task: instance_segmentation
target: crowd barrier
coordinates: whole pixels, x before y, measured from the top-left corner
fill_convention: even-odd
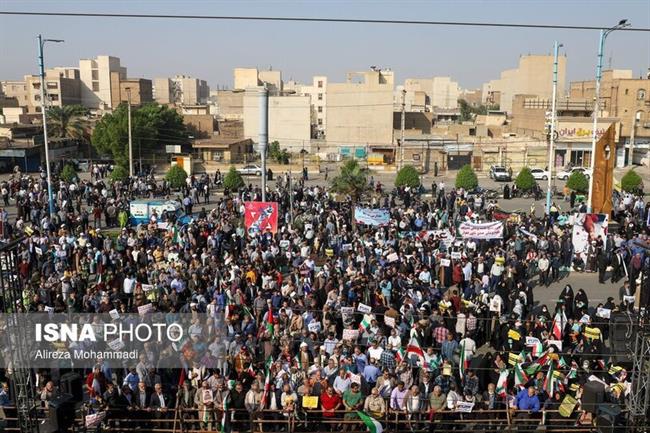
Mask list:
[[[556,410],[544,410],[536,413],[514,410],[476,410],[466,413],[444,411],[436,413],[425,411],[413,413],[399,412],[389,409],[382,417],[375,417],[382,425],[385,432],[404,433],[414,433],[460,431],[470,431],[478,433],[534,431],[583,433],[600,431],[594,424],[582,425],[577,421],[581,412],[577,411],[569,418],[562,418]],[[201,409],[176,409],[161,412],[140,410],[117,410],[109,409],[100,427],[85,427],[83,410],[77,412],[71,432],[88,433],[118,433],[134,431],[142,433],[197,433],[222,432],[223,410],[211,410],[206,418],[199,419]],[[321,410],[299,410],[288,414],[278,410],[264,410],[253,413],[243,410],[227,410],[226,431],[236,433],[284,432],[289,433],[309,432],[313,433],[346,431],[353,433],[369,431],[354,412],[343,410],[335,411],[332,417],[324,417]],[[5,407],[5,432],[20,432],[14,407]],[[612,433],[630,431],[629,427],[615,426],[607,430]],[[47,410],[39,410],[39,417],[47,418]]]

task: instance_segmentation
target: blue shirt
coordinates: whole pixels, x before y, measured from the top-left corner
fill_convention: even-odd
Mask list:
[[[525,388],[518,393],[516,398],[517,408],[520,410],[529,410],[534,412],[538,412],[540,408],[540,404],[539,399],[537,395],[533,395],[532,397],[528,395],[528,390]]]
[[[367,365],[366,365],[363,371],[364,379],[365,377],[366,382],[371,383],[376,383],[379,375],[381,374],[379,369],[374,365],[373,364],[369,364]]]

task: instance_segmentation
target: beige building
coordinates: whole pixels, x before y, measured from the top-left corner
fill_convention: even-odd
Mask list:
[[[292,82],[285,86],[285,92],[295,92],[296,94],[309,96],[311,108],[311,124],[314,135],[318,138],[324,138],[327,125],[327,76],[313,76],[312,85],[303,85],[298,83]]]
[[[372,70],[358,73],[349,73],[345,83],[327,83],[327,98],[325,107],[327,111],[326,139],[329,146],[339,146],[361,145],[379,147],[393,147],[393,107],[394,73],[389,70]]]
[[[310,146],[311,131],[310,114],[310,100],[308,96],[292,95],[288,96],[268,96],[268,120],[269,142],[278,141],[282,148],[286,148],[292,151],[297,151]],[[249,138],[257,143],[259,138],[260,106],[259,88],[255,89],[250,88],[244,93],[243,101],[244,138]]]
[[[234,78],[234,90],[243,90],[254,87],[262,86],[266,86],[270,95],[277,95],[283,91],[282,71],[274,70],[258,71],[258,68],[235,68],[233,72]]]
[[[243,120],[243,108],[244,92],[228,90],[216,90],[216,104],[217,110],[216,115],[218,120]]]
[[[482,99],[486,104],[499,104],[499,109],[508,113],[512,112],[513,97],[520,94],[533,95],[543,98],[551,98],[552,94],[553,67],[554,57],[546,55],[527,55],[520,57],[518,68],[503,71],[498,79],[490,81],[483,86]],[[558,94],[563,95],[566,84],[565,80],[566,72],[566,56],[559,56],[558,61]]]
[[[28,104],[29,95],[25,81],[15,81],[8,80],[4,81],[0,81],[0,86],[6,98],[14,98],[17,100],[18,106],[27,106]]]
[[[155,101],[161,104],[190,105],[204,104],[207,103],[210,95],[209,87],[206,81],[183,75],[177,75],[172,78],[155,78],[153,84],[153,94]]]
[[[425,96],[425,106],[427,106],[429,112],[434,107],[445,109],[454,109],[458,107],[458,101],[460,89],[457,82],[453,81],[450,77],[433,77],[431,78],[410,78],[405,80],[404,84],[404,88],[407,92],[406,99],[417,101],[417,96],[409,96],[418,92],[422,92]]]
[[[79,77],[81,81],[81,104],[89,108],[107,108],[111,109],[117,107],[120,101],[120,81],[126,79],[127,75],[127,68],[122,66],[119,58],[111,56],[99,56],[94,59],[81,59],[79,62]]]
[[[125,80],[121,80],[119,84],[120,88],[120,102],[127,102],[130,94],[131,105],[139,105],[153,101],[152,84],[152,80],[137,78],[130,78]]]

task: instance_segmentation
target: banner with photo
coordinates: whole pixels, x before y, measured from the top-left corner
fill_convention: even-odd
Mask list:
[[[573,215],[573,224],[572,241],[575,255],[576,254],[586,253],[590,242],[596,240],[600,235],[603,240],[606,238],[608,231],[608,214],[591,214],[577,213]]]
[[[487,240],[492,239],[501,239],[503,236],[503,224],[500,220],[496,222],[482,223],[463,222],[459,225],[458,230],[463,239],[483,239]]]
[[[375,209],[369,208],[355,207],[354,216],[356,224],[362,224],[372,226],[384,226],[389,224],[390,218],[390,214],[388,209]]]
[[[277,233],[278,227],[278,202],[256,202],[246,202],[245,205],[245,214],[244,214],[245,226],[250,235],[254,235],[261,232],[264,233],[268,232]]]

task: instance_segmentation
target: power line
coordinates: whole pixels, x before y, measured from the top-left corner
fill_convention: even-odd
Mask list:
[[[91,13],[47,12],[4,11],[0,11],[0,15],[80,17],[111,18],[134,18],[157,19],[189,19],[212,20],[247,21],[292,22],[310,22],[356,24],[384,24],[407,25],[449,26],[519,28],[554,29],[579,30],[601,30],[605,27],[593,26],[561,25],[547,24],[505,23],[449,21],[390,20],[347,18],[325,18],[289,17],[240,16],[194,15],[146,14]],[[650,32],[650,28],[628,28],[620,28],[619,31],[635,31]]]

